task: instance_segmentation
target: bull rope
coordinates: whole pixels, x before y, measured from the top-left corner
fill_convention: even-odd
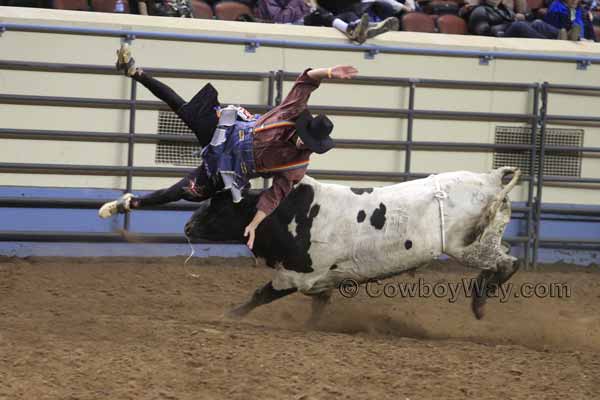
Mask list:
[[[448,193],[442,190],[439,182],[436,175],[433,176],[436,192],[435,190],[434,196],[438,202],[439,208],[441,227],[441,243],[442,253],[445,253],[446,245],[445,229],[444,208],[444,199],[448,199]]]
[[[200,276],[199,275],[188,271],[186,267],[186,265],[190,259],[194,256],[195,252],[195,251],[191,242],[190,238],[186,235],[185,236],[187,241],[190,247],[191,251],[190,255],[185,260],[183,265],[184,271],[187,275],[193,278],[200,278]]]

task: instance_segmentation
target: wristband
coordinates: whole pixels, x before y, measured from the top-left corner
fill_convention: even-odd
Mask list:
[[[332,68],[330,68],[332,67],[328,68],[327,73],[328,79],[332,79]]]

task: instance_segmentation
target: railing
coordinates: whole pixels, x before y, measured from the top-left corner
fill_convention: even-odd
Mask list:
[[[0,32],[28,32],[51,33],[119,37],[131,40],[138,38],[145,39],[228,44],[243,44],[248,52],[254,52],[257,47],[264,46],[284,48],[293,48],[327,50],[338,50],[364,52],[366,58],[372,59],[378,54],[409,54],[439,56],[479,58],[481,64],[488,64],[491,60],[498,59],[529,60],[561,62],[575,62],[578,69],[586,69],[590,64],[600,62],[600,57],[586,56],[579,55],[575,56],[536,54],[521,52],[512,52],[469,50],[457,50],[417,47],[388,46],[367,44],[360,45],[337,43],[322,43],[277,39],[211,35],[145,31],[141,30],[124,30],[52,25],[0,23]]]
[[[542,213],[578,215],[582,217],[599,217],[598,213],[584,208],[572,207],[568,211],[544,207],[542,203],[542,190],[545,182],[599,184],[600,179],[543,176],[544,155],[550,151],[586,153],[599,153],[599,147],[577,147],[547,146],[544,141],[547,123],[600,122],[600,118],[550,115],[546,113],[549,94],[554,90],[568,90],[574,93],[600,91],[599,87],[540,84],[506,83],[376,77],[359,77],[350,81],[331,81],[335,84],[399,86],[409,88],[408,109],[398,109],[362,107],[339,107],[311,105],[312,112],[323,112],[333,115],[360,115],[407,119],[406,140],[336,140],[338,147],[345,148],[405,151],[404,172],[382,172],[309,170],[310,174],[316,178],[344,180],[370,180],[394,182],[424,177],[429,174],[411,172],[412,152],[425,149],[435,151],[465,151],[529,150],[531,160],[539,159],[538,174],[522,177],[527,186],[527,199],[524,206],[514,208],[517,217],[527,221],[524,235],[506,238],[510,242],[523,245],[525,265],[535,265],[540,245],[552,245],[556,247],[600,249],[600,240],[581,240],[570,238],[539,238]],[[181,176],[187,168],[136,167],[133,156],[135,143],[157,143],[162,140],[179,143],[194,143],[196,138],[170,135],[136,133],[135,116],[136,110],[167,110],[161,102],[137,100],[137,83],[132,80],[129,100],[44,96],[0,95],[0,103],[15,104],[123,109],[129,110],[129,128],[127,133],[113,132],[85,132],[18,129],[0,129],[0,138],[128,143],[127,166],[104,166],[16,163],[0,163],[0,172],[9,173],[103,175],[126,176],[126,191],[131,191],[133,176],[172,177]],[[529,92],[532,97],[532,112],[523,114],[466,112],[415,109],[415,98],[418,89],[423,87],[496,90]],[[532,128],[530,145],[518,144],[464,143],[436,141],[414,141],[413,123],[416,119],[498,121],[525,122]],[[296,78],[297,74],[282,71],[260,72],[222,72],[194,70],[146,68],[147,72],[157,76],[218,79],[267,81],[267,103],[245,105],[250,111],[263,112],[280,102],[283,94],[283,81]],[[226,38],[209,36],[108,30],[81,28],[5,24],[0,26],[8,30],[118,36],[130,39],[136,37],[248,44],[248,38]],[[85,233],[0,231],[0,241],[120,241],[123,237],[114,233]],[[90,74],[116,74],[112,68],[98,65],[65,64],[0,60],[0,69]],[[71,208],[98,208],[101,201],[39,198],[0,198],[0,206],[40,208],[52,207]],[[334,45],[259,39],[252,39],[254,44],[293,47],[389,52],[416,52],[430,54],[422,49],[409,49],[375,46]],[[590,62],[600,59],[558,56],[554,57],[494,53],[492,57],[523,58],[540,60]],[[147,241],[184,242],[183,236],[171,235],[140,234],[140,238]],[[493,53],[436,50],[437,55],[472,57],[487,57]],[[156,208],[172,210],[192,210],[195,205],[179,203]],[[541,136],[540,146],[535,146],[538,129]],[[130,221],[126,216],[123,228],[129,229]]]

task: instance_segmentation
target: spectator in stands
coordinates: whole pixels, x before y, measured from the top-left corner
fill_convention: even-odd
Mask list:
[[[594,25],[599,23],[595,19],[593,11],[597,8],[596,0],[581,0],[581,7],[583,11],[584,33],[585,39],[594,41],[598,41],[599,38],[597,37]]]
[[[319,0],[318,4],[322,8],[345,20],[352,19],[356,19],[365,13],[368,13],[372,22],[376,22],[392,16],[399,17],[403,13],[415,11],[417,6],[414,0]]]
[[[483,3],[475,8],[471,13],[468,23],[469,29],[473,34],[500,37],[516,37],[546,39],[557,39],[559,36],[559,30],[553,26],[541,20],[536,20],[531,23],[525,20],[524,14],[516,14],[504,5],[502,0],[483,0]]]
[[[554,0],[550,5],[549,9],[544,17],[544,21],[561,30],[567,31],[567,38],[573,41],[577,41],[581,38],[586,37],[586,30],[584,25],[583,12],[578,0]],[[588,29],[593,31],[590,26]]]
[[[405,13],[417,11],[418,9],[417,3],[413,0],[362,0],[363,7],[366,7],[368,11],[373,10],[373,12],[377,13],[377,9],[382,10],[383,11],[379,11],[385,13],[386,11],[391,9],[396,17],[400,17]]]
[[[176,17],[193,18],[193,9],[191,4],[191,0],[139,0],[138,5],[139,13],[143,15]]]
[[[350,39],[360,44],[371,38],[389,31],[394,31],[399,29],[399,20],[395,17],[389,15],[395,14],[391,9],[385,14],[378,15],[374,18],[368,13],[369,9],[365,9],[358,3],[360,7],[352,8],[345,8],[337,7],[332,9],[337,10],[341,9],[346,10],[339,14],[335,14],[324,8],[319,7],[304,18],[304,25],[319,26],[331,26],[343,33]]]
[[[257,0],[202,0],[206,3],[210,5],[213,7],[217,4],[224,1],[232,1],[243,4],[247,6],[251,9],[255,8],[257,4]]]
[[[304,0],[259,0],[256,10],[257,17],[268,22],[279,23],[303,23],[303,18],[311,12],[311,6]]]
[[[533,20],[534,18],[528,5],[526,0],[503,0],[503,5],[508,9],[515,13],[516,20]],[[464,18],[468,19],[473,9],[480,5],[481,1],[479,0],[466,0],[465,4],[460,10],[458,15]]]
[[[26,7],[41,8],[53,8],[53,0],[4,0],[0,2],[0,6]]]

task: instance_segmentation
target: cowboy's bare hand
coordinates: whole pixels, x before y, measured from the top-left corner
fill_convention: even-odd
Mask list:
[[[252,249],[253,247],[255,236],[255,231],[256,227],[252,224],[249,224],[245,229],[244,233],[244,237],[248,237],[247,245],[249,249]]]
[[[336,66],[331,68],[331,77],[335,79],[350,79],[354,77],[358,74],[358,68],[357,70],[354,66],[342,65],[340,66]]]

